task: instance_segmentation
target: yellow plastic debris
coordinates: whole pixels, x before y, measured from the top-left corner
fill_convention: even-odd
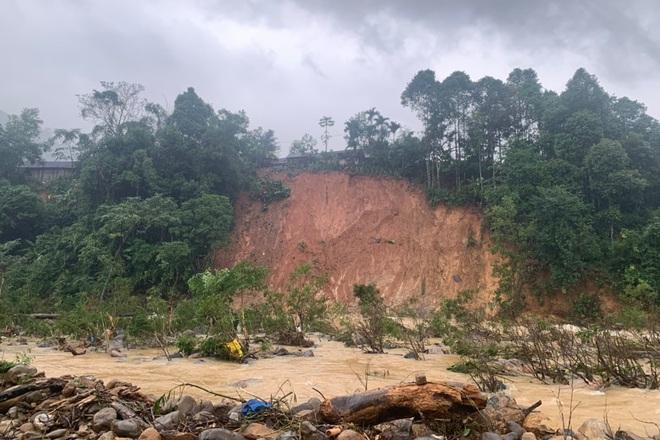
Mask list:
[[[235,359],[242,359],[244,355],[240,342],[235,338],[235,339],[230,342],[227,343],[226,346],[228,349],[231,357]]]

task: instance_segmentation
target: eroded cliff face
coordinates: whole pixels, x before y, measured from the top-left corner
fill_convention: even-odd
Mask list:
[[[339,172],[280,174],[273,177],[283,180],[291,189],[290,198],[265,206],[246,197],[240,199],[236,208],[236,224],[231,244],[216,253],[216,266],[224,267],[245,259],[270,268],[270,284],[277,289],[285,289],[289,275],[295,267],[303,263],[311,263],[328,276],[327,295],[340,302],[352,302],[352,286],[357,283],[375,283],[390,304],[399,305],[414,299],[425,305],[434,305],[444,298],[455,297],[461,290],[472,289],[479,291],[474,302],[485,303],[491,298],[498,283],[492,272],[495,257],[491,254],[489,236],[482,226],[482,217],[477,209],[440,206],[434,209],[429,206],[422,191],[405,181],[388,178],[355,176]]]

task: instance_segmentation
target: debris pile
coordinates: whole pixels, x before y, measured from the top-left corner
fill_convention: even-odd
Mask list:
[[[511,398],[487,398],[475,386],[455,383],[430,383],[421,375],[412,383],[322,400],[314,398],[302,404],[292,406],[288,394],[279,398],[242,400],[201,389],[224,400],[219,403],[196,399],[183,393],[186,387],[199,387],[188,383],[156,400],[146,396],[135,385],[115,380],[106,383],[92,377],[72,377],[46,378],[34,368],[26,365],[16,365],[0,375],[0,439],[62,439],[118,440],[123,439],[156,440],[367,440],[452,440],[457,438],[491,440],[529,440],[556,435],[536,413],[529,414],[535,408],[519,408]],[[588,439],[579,432],[574,437],[579,440],[599,440],[590,435]]]

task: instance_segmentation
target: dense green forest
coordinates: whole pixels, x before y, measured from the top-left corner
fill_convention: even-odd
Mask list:
[[[614,291],[630,306],[653,311],[660,303],[660,124],[637,102],[607,94],[591,74],[580,68],[559,95],[542,87],[534,71],[515,69],[504,82],[488,76],[474,82],[463,72],[455,72],[440,82],[432,71],[419,71],[401,94],[402,104],[416,113],[425,127],[419,136],[372,109],[358,113],[345,123],[346,148],[355,160],[344,166],[354,172],[387,174],[407,178],[427,187],[430,203],[468,204],[482,206],[503,262],[497,269],[501,281],[498,300],[506,312],[523,308],[525,294],[569,293],[585,308],[598,299],[583,293],[586,280]],[[28,180],[20,165],[37,160],[52,143],[39,141],[39,111],[29,108],[0,126],[0,286],[0,314],[5,320],[25,312],[65,310],[96,302],[127,304],[145,297],[182,298],[188,294],[190,279],[210,266],[212,250],[226,242],[232,227],[234,199],[244,191],[266,202],[289,194],[280,183],[257,178],[256,169],[275,157],[278,147],[273,131],[250,127],[246,114],[213,109],[190,88],[178,96],[171,113],[141,97],[142,86],[125,83],[103,83],[101,88],[79,98],[82,116],[96,124],[91,132],[57,130],[57,155],[78,160],[74,175],[43,187]],[[294,153],[311,157],[319,168],[334,166],[333,153],[317,153],[315,140],[308,135],[293,144]]]
[[[431,70],[419,71],[401,94],[402,104],[416,112],[424,127],[421,138],[400,130],[401,126],[372,109],[357,114],[346,123],[347,148],[364,152],[371,168],[425,183],[432,203],[478,204],[483,207],[499,253],[506,258],[496,271],[500,277],[499,300],[504,309],[521,310],[526,292],[541,296],[561,292],[572,294],[583,309],[595,306],[598,300],[584,291],[587,279],[616,292],[627,303],[653,312],[660,302],[660,124],[646,113],[644,105],[627,98],[617,98],[605,92],[596,78],[583,69],[577,70],[561,94],[543,89],[533,69],[514,69],[505,82],[488,76],[473,82],[464,72],[455,72],[440,81]]]
[[[259,191],[261,181],[255,178],[255,170],[261,161],[274,157],[278,147],[272,131],[250,128],[246,114],[213,109],[190,88],[178,96],[171,114],[166,114],[160,106],[142,100],[140,86],[124,83],[102,83],[103,88],[81,98],[82,116],[95,121],[93,132],[58,131],[60,149],[75,154],[79,165],[73,178],[56,181],[47,188],[47,200],[36,192],[43,189],[28,181],[19,165],[37,159],[49,144],[37,142],[40,122],[37,111],[31,109],[11,118],[0,130],[0,154],[4,158],[0,188],[0,298],[3,316],[30,311],[68,309],[82,301],[122,301],[133,295],[155,295],[167,298],[186,292],[188,278],[210,266],[211,249],[226,242],[233,223],[232,201],[240,191]]]

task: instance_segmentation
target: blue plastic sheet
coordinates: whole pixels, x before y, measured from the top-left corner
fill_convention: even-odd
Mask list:
[[[241,408],[241,412],[242,416],[247,416],[258,413],[272,406],[271,404],[257,399],[252,399],[247,401],[243,404]]]

